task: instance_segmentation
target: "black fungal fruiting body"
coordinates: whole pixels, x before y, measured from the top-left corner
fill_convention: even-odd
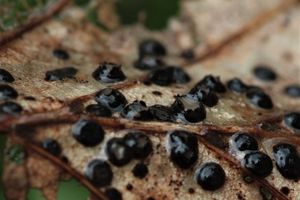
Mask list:
[[[138,131],[131,131],[124,136],[124,141],[126,145],[131,151],[135,159],[144,159],[149,156],[153,149],[152,148],[152,143],[149,137],[143,133]]]
[[[250,135],[246,133],[240,133],[234,134],[232,138],[233,144],[238,151],[253,150],[258,150],[258,144],[255,138]]]
[[[296,148],[292,145],[285,143],[278,143],[280,144],[276,144],[273,148],[273,153],[275,160],[277,169],[278,169],[282,176],[288,179],[292,179],[297,180],[300,178],[300,158]]]
[[[205,119],[206,117],[206,112],[205,108],[201,102],[195,101],[186,96],[177,96],[174,103],[173,103],[171,107],[174,113],[174,117],[179,120],[185,122],[192,123],[196,123],[201,121]]]
[[[18,92],[12,87],[8,85],[0,85],[0,100],[5,100],[14,99],[18,97]]]
[[[253,72],[255,76],[261,80],[266,81],[272,81],[276,80],[277,76],[275,72],[270,68],[267,66],[258,66],[254,68]]]
[[[136,164],[132,170],[133,175],[138,178],[143,179],[148,173],[148,168],[145,164],[141,163],[137,163],[139,164]]]
[[[87,106],[85,110],[86,110],[87,113],[97,116],[104,117],[111,117],[112,115],[112,114],[111,110],[104,106],[100,104],[91,104]]]
[[[220,188],[224,185],[226,176],[224,171],[222,167],[218,164],[213,162],[209,162],[202,165],[196,172],[195,177],[197,182],[204,190],[208,190],[212,191],[216,190]]]
[[[85,176],[91,181],[91,183],[97,187],[102,187],[110,185],[113,177],[113,173],[109,164],[105,161],[97,159],[96,159],[94,160],[93,160],[88,164],[85,172]]]
[[[239,93],[243,93],[247,91],[248,87],[247,85],[242,82],[239,78],[234,78],[230,80],[227,83],[227,88],[235,92]]]
[[[46,139],[42,141],[42,147],[46,150],[53,155],[58,156],[61,154],[62,150],[60,144],[55,140],[50,138],[46,138]]]
[[[249,171],[255,175],[259,177],[265,177],[271,174],[273,167],[272,161],[269,156],[261,152],[257,151],[253,151],[248,153],[244,156],[244,157],[242,161],[243,166]]]
[[[158,41],[154,39],[147,39],[143,41],[139,44],[139,56],[141,57],[146,55],[157,56],[163,56],[167,54],[167,53],[166,49],[163,44]]]
[[[108,199],[109,200],[120,200],[124,199],[122,197],[122,195],[117,189],[113,188],[110,188],[106,189],[104,193],[105,195]]]
[[[198,150],[198,141],[196,136],[191,133],[184,131],[176,130],[169,133],[168,142],[168,146],[170,154],[170,158],[173,163],[183,169],[187,169],[194,165],[196,162],[198,158],[199,151]]]
[[[127,101],[123,94],[117,90],[108,88],[101,90],[97,93],[95,97],[95,101],[100,104],[107,107],[108,108],[113,112],[117,112],[122,110],[127,103]]]
[[[8,102],[1,103],[0,106],[0,114],[16,115],[22,112],[23,110],[23,108],[18,104],[14,102],[6,101]]]
[[[190,81],[190,76],[182,69],[178,67],[171,66],[160,69],[158,69],[150,73],[149,78],[151,82],[161,86],[168,86],[172,84],[173,83],[182,84],[186,83]]]
[[[126,77],[121,69],[121,65],[120,65],[113,63],[103,62],[105,63],[101,63],[98,68],[94,71],[92,75],[94,79],[100,82],[105,83],[114,83],[122,81],[126,79]]]
[[[14,82],[15,79],[14,78],[11,73],[4,69],[1,69],[0,67],[0,83],[10,83]]]
[[[253,105],[263,109],[272,109],[273,107],[273,103],[270,97],[271,96],[269,96],[261,90],[255,89],[249,89],[246,94],[246,96],[251,104],[253,104]]]
[[[300,131],[300,113],[298,112],[293,112],[286,114],[284,117],[284,123],[289,127],[296,130]]]
[[[73,126],[72,131],[73,136],[78,142],[87,147],[93,147],[99,144],[103,141],[104,137],[104,131],[100,125],[92,121],[84,120],[85,119],[81,120],[80,120]]]
[[[72,67],[64,67],[66,68],[61,68],[49,71],[46,72],[45,76],[45,80],[48,81],[55,81],[62,80],[68,78],[74,78],[74,77],[78,71],[76,68]]]
[[[118,166],[123,166],[129,163],[132,159],[133,158],[131,150],[126,144],[123,139],[124,138],[112,138],[107,142],[106,147],[106,149],[105,150],[108,157],[108,159],[113,165]]]
[[[57,49],[53,50],[53,56],[54,56],[59,59],[65,60],[69,59],[70,56],[69,56],[68,52],[62,49]]]
[[[200,81],[196,84],[192,90],[195,91],[199,90],[200,89],[209,89],[214,92],[220,93],[224,93],[226,90],[225,86],[223,84],[220,80],[219,77],[216,77],[211,75],[207,75]]]
[[[194,100],[194,101],[197,100],[205,105],[209,107],[212,107],[218,104],[219,99],[215,92],[211,91],[211,89],[208,89],[193,87],[187,95],[187,97]]]
[[[141,70],[154,70],[163,67],[165,64],[161,59],[156,57],[150,56],[142,56],[144,57],[141,57],[134,63],[134,67]]]
[[[123,108],[122,113],[121,111],[121,116],[128,119],[141,120],[145,121],[146,120],[151,120],[152,118],[152,116],[147,107],[145,103],[146,102],[140,101],[134,101],[133,103],[129,104]]]
[[[300,97],[300,85],[294,84],[292,85],[286,86],[284,90],[285,93],[291,97],[298,98]]]
[[[180,55],[181,57],[189,61],[196,59],[195,58],[195,54],[193,50],[191,49],[185,49],[187,50],[183,50]]]
[[[174,115],[172,109],[169,107],[161,105],[154,105],[149,107],[149,111],[154,119],[160,121],[165,121],[169,122],[174,120]]]

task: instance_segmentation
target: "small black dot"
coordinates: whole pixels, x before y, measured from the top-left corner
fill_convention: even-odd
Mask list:
[[[143,179],[148,173],[148,167],[143,163],[139,163],[135,165],[132,171],[133,175],[138,178]]]
[[[153,94],[157,96],[161,96],[163,94],[159,91],[152,91]]]
[[[55,140],[50,138],[46,138],[48,139],[43,140],[42,145],[43,148],[53,155],[58,156],[60,155],[62,150],[61,149],[60,144]]]
[[[193,50],[194,49],[187,49],[182,51],[180,56],[185,59],[189,61],[196,59],[195,58],[195,54]]]
[[[287,195],[291,192],[290,191],[288,187],[282,187],[281,190],[281,192],[285,194],[286,195]]]
[[[195,192],[196,191],[192,188],[189,188],[188,191],[190,194],[194,194]]]
[[[70,56],[69,56],[68,52],[64,51],[66,50],[60,49],[54,49],[56,50],[52,50],[54,51],[52,52],[55,57],[59,59],[65,60],[69,59]]]
[[[131,185],[130,183],[126,185],[126,189],[130,191],[134,189],[133,188],[132,183]]]
[[[109,188],[105,190],[105,195],[108,199],[109,200],[120,200],[124,199],[122,197],[122,195],[117,189],[113,188]]]

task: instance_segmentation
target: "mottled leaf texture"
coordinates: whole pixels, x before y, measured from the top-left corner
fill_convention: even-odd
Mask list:
[[[226,1],[212,0],[181,0],[181,11],[179,15],[170,19],[167,27],[160,31],[150,31],[138,24],[123,26],[119,24],[114,1],[79,1],[66,5],[57,17],[49,18],[68,2],[55,0],[38,12],[38,23],[33,24],[27,11],[24,20],[6,24],[2,17],[0,26],[4,31],[0,36],[2,45],[0,51],[0,133],[7,137],[3,157],[3,175],[4,196],[9,200],[35,199],[39,195],[48,200],[59,199],[68,187],[61,187],[69,180],[74,183],[69,192],[77,190],[84,193],[72,197],[95,199],[229,199],[261,199],[300,200],[299,167],[300,153],[299,118],[287,118],[286,113],[300,112],[300,100],[297,96],[297,88],[300,84],[300,1],[286,0],[230,0]],[[243,132],[254,138],[254,148],[271,159],[273,168],[268,171],[267,165],[255,169],[257,160],[244,156],[254,152],[238,150],[235,139],[237,132]],[[219,164],[225,173],[225,184],[212,191],[206,190],[217,185],[203,186],[200,178],[200,167],[213,162]],[[280,143],[291,144],[295,149],[290,166],[281,168],[272,148]],[[165,69],[161,73],[138,69],[137,64],[145,64],[142,58],[159,63],[158,69]],[[153,39],[161,42],[166,50],[153,43],[139,50],[139,44],[146,39]],[[6,15],[14,2],[29,4],[36,1],[4,1]],[[296,86],[292,96],[287,94],[286,86]],[[6,84],[17,90],[17,95],[10,96],[11,89]],[[253,144],[238,143],[243,149]],[[76,183],[73,178],[77,179],[90,193]],[[229,83],[232,78],[238,78],[243,84],[236,80]],[[126,102],[130,105],[120,112]],[[286,154],[281,154],[282,158],[289,158]],[[35,0],[42,5],[46,2]],[[201,111],[192,109],[198,106]],[[292,169],[293,175],[287,178]]]

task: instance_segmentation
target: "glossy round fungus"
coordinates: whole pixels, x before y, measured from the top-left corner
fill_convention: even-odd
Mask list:
[[[295,98],[299,98],[300,96],[300,85],[294,84],[290,85],[289,85],[284,88],[284,90],[285,94],[286,94],[291,97]]]
[[[141,120],[151,120],[152,118],[152,116],[147,107],[145,103],[146,102],[140,101],[134,101],[133,103],[129,104],[123,108],[122,113],[121,111],[121,116],[128,119]]]
[[[261,152],[257,151],[254,151],[247,153],[244,157],[242,161],[243,166],[248,170],[255,175],[259,177],[265,177],[271,174],[273,167],[272,161],[270,157],[267,155]]]
[[[42,147],[46,150],[53,155],[58,156],[61,154],[62,150],[60,144],[55,140],[51,138],[46,138],[46,139],[42,141]]]
[[[20,114],[23,110],[23,108],[18,104],[14,102],[8,101],[5,102],[0,104],[0,114],[15,115]]]
[[[197,161],[199,152],[198,151],[198,141],[196,136],[191,133],[184,131],[177,130],[170,132],[168,138],[168,146],[171,160],[174,164],[183,169],[187,169],[194,165]]]
[[[132,170],[133,175],[138,178],[143,179],[148,173],[148,167],[143,163],[137,163]]]
[[[113,173],[111,169],[111,168],[107,162],[99,159],[94,159],[96,160],[93,160],[88,164],[86,168],[85,175],[91,182],[91,183],[97,187],[104,187],[110,185],[112,181],[113,177]]]
[[[218,189],[222,187],[224,185],[226,176],[224,171],[222,167],[218,164],[213,162],[209,162],[204,164],[196,171],[195,177],[198,184],[205,190],[213,191]]]
[[[4,69],[0,68],[0,83],[10,83],[14,82],[15,79],[14,78],[11,73]]]
[[[270,97],[271,96],[269,96],[261,90],[253,89],[251,89],[247,91],[246,96],[251,104],[259,108],[264,109],[272,109],[273,107],[273,103]]]
[[[258,144],[255,138],[248,134],[246,133],[240,132],[232,136],[232,142],[235,148],[240,151],[251,150],[258,150]]]
[[[210,89],[212,91],[219,93],[223,93],[227,90],[226,89],[222,82],[221,82],[219,77],[216,77],[211,75],[207,75],[200,81],[196,84],[192,90],[197,90],[201,88],[204,89]]]
[[[59,59],[66,60],[70,58],[70,57],[67,51],[66,51],[62,49],[54,49],[52,53],[54,54],[52,55]]]
[[[120,65],[113,63],[103,62],[105,63],[101,63],[98,68],[94,71],[92,75],[94,79],[100,82],[105,83],[114,83],[122,81],[126,79],[126,77],[121,69],[121,65]]]
[[[243,93],[247,91],[248,87],[247,85],[242,82],[239,78],[234,78],[230,80],[227,83],[227,88],[237,93]]]
[[[278,169],[282,176],[288,179],[292,179],[296,180],[300,179],[300,158],[298,153],[296,147],[290,144],[284,143],[278,143],[280,144],[276,144],[273,148],[273,153],[275,160],[277,169]]]
[[[151,114],[154,120],[162,121],[166,121],[169,122],[174,120],[174,115],[172,109],[170,107],[161,105],[154,105],[149,107],[149,111]]]
[[[111,110],[104,106],[100,104],[91,104],[87,106],[85,110],[86,110],[87,113],[97,116],[102,117],[111,117],[112,114]]]
[[[159,58],[150,56],[145,56],[140,58],[134,63],[134,67],[141,70],[154,70],[163,67],[165,65],[163,61]]]
[[[56,81],[65,79],[69,78],[70,79],[74,78],[78,71],[76,68],[72,67],[64,67],[66,68],[61,68],[49,71],[46,72],[45,76],[45,80],[48,81]]]
[[[87,147],[93,147],[99,144],[103,141],[104,137],[104,131],[100,125],[92,121],[81,119],[83,120],[80,120],[73,126],[72,131],[73,136],[78,142]]]
[[[0,100],[5,100],[14,99],[18,97],[18,92],[12,87],[8,85],[0,85]]]
[[[288,114],[284,115],[284,122],[286,125],[287,126],[297,131],[297,132],[300,131],[300,112],[292,112],[290,113],[286,113]]]
[[[260,66],[256,66],[253,71],[254,75],[261,80],[266,81],[272,81],[276,80],[277,76],[275,72],[269,67],[268,66],[258,65]]]
[[[138,131],[131,131],[125,135],[124,138],[125,143],[130,149],[135,159],[144,159],[148,157],[152,151],[152,143],[149,137],[142,132]]]
[[[121,191],[120,193],[116,188],[110,188],[106,189],[104,193],[107,198],[109,199],[107,200],[120,200],[124,199],[122,197]]]
[[[108,159],[113,165],[118,166],[123,166],[129,163],[132,159],[133,158],[132,155],[131,149],[128,147],[123,139],[124,138],[112,138],[107,142],[106,147],[106,153],[108,157]]]
[[[158,56],[162,56],[166,55],[167,52],[166,49],[162,43],[157,40],[153,39],[145,39],[147,40],[143,40],[139,45],[139,53],[140,57],[147,55]]]
[[[97,102],[102,105],[107,107],[108,108],[113,112],[117,112],[122,110],[123,108],[127,103],[127,101],[123,94],[117,90],[108,88],[101,90],[96,94],[95,98],[96,102]]]
[[[195,101],[186,96],[177,96],[174,103],[173,103],[171,107],[173,111],[175,114],[174,115],[178,120],[189,123],[196,123],[202,121],[206,118],[206,112],[205,108],[201,102]]]
[[[190,77],[189,76],[182,68],[171,66],[167,67],[166,67],[159,69],[156,70],[151,73],[150,72],[149,78],[151,81],[151,82],[161,86],[167,86],[172,84],[173,83],[182,84],[186,83],[190,81]]]

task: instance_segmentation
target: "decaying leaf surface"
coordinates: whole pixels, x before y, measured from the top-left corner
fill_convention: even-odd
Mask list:
[[[267,0],[261,5],[255,1],[230,1],[221,6],[215,1],[184,1],[183,17],[191,21],[196,30],[192,33],[182,21],[173,21],[168,29],[162,32],[150,32],[139,26],[127,27],[109,33],[95,27],[86,20],[81,9],[69,6],[61,15],[61,19],[54,19],[50,21],[1,48],[0,53],[0,65],[14,76],[15,80],[11,85],[20,93],[16,101],[23,107],[24,111],[20,116],[14,117],[1,115],[0,131],[13,133],[11,144],[20,142],[27,147],[25,162],[19,165],[8,161],[5,164],[4,178],[6,189],[6,198],[11,199],[25,199],[28,186],[40,188],[47,199],[56,199],[58,181],[65,176],[63,169],[82,181],[98,198],[102,198],[105,188],[96,188],[86,181],[83,175],[89,162],[95,158],[107,159],[104,149],[108,140],[113,137],[122,137],[131,129],[142,130],[151,138],[154,152],[142,162],[147,165],[149,172],[143,180],[133,176],[132,169],[138,161],[132,161],[124,167],[117,167],[111,164],[114,177],[111,186],[119,190],[125,199],[262,199],[261,188],[265,189],[275,199],[298,199],[300,191],[299,181],[293,181],[283,178],[274,165],[271,175],[264,179],[254,177],[254,182],[246,183],[242,177],[247,173],[228,152],[228,138],[236,131],[245,130],[254,135],[259,143],[259,149],[270,154],[270,150],[264,145],[267,140],[278,139],[300,146],[300,137],[282,125],[282,115],[287,111],[296,109],[300,104],[299,99],[293,99],[283,95],[283,89],[286,85],[300,82],[299,43],[299,31],[300,10],[299,5],[281,1]],[[117,112],[112,118],[94,117],[85,113],[83,107],[95,102],[94,93],[106,87],[118,88],[129,102],[142,99],[149,106],[156,104],[170,106],[174,101],[176,95],[186,93],[201,79],[208,74],[219,75],[224,83],[232,77],[240,77],[245,83],[260,86],[272,97],[275,107],[268,112],[251,106],[244,95],[228,92],[218,95],[220,100],[217,105],[211,108],[206,107],[207,117],[203,122],[192,124],[160,122],[156,121],[144,122],[122,119]],[[148,37],[158,39],[165,44],[169,52],[165,60],[168,64],[182,66],[192,79],[189,83],[163,87],[152,84],[148,85],[143,82],[148,72],[140,71],[133,67],[133,63],[138,57],[137,46],[140,41]],[[195,166],[187,170],[180,169],[170,162],[166,147],[166,138],[167,132],[175,129],[184,129],[197,135],[199,142],[199,158]],[[211,45],[216,46],[237,33],[243,32],[247,25],[264,19],[264,12],[273,12],[268,23],[228,46],[223,48],[221,52],[204,61],[190,64],[177,55],[191,45],[191,34],[203,42],[196,49],[196,56],[209,54]],[[95,147],[86,148],[75,140],[71,133],[72,125],[81,118],[91,119],[101,124],[105,131],[105,140]],[[226,173],[226,182],[222,188],[213,192],[204,191],[194,180],[194,172],[201,164],[212,161],[219,163]],[[122,69],[128,78],[124,82],[112,84],[103,84],[93,79],[91,75],[100,62],[108,61],[123,64]],[[265,64],[275,70],[279,77],[275,82],[268,83],[257,80],[252,73],[253,67],[258,64]],[[45,81],[45,72],[70,65],[78,70],[74,78],[69,78],[59,81]],[[62,158],[50,157],[40,146],[40,142],[46,138],[53,138],[62,146]],[[53,56],[53,49],[65,49],[71,57],[64,61]],[[216,132],[224,142],[224,148],[220,148],[216,143]],[[271,130],[261,128],[264,123],[271,125]],[[282,188],[288,188],[288,194],[282,194]],[[198,12],[196,8],[207,11],[205,13]],[[245,14],[242,8],[249,8]],[[220,22],[218,16],[225,16]],[[209,12],[215,10],[218,15]],[[216,24],[216,29],[210,24]],[[8,176],[13,172],[15,176]]]

